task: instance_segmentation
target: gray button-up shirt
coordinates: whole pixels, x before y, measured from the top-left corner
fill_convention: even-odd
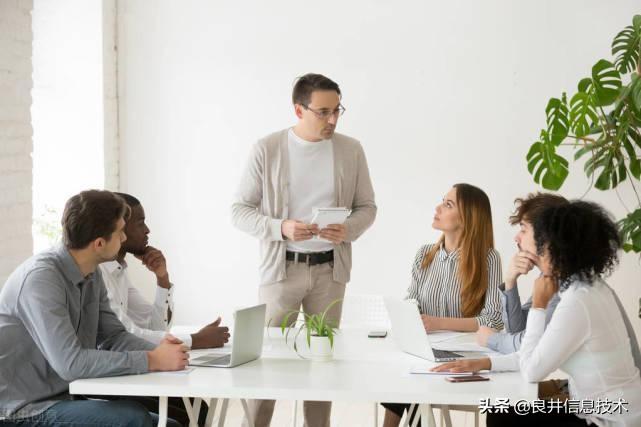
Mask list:
[[[507,290],[503,282],[499,287],[502,309],[502,318],[506,333],[494,334],[489,337],[487,345],[490,349],[506,354],[512,353],[519,350],[526,327],[528,313],[532,304],[531,297],[522,305],[517,285]],[[560,300],[560,294],[556,293],[549,302],[546,311],[546,325],[548,324],[556,307]]]
[[[84,378],[143,373],[148,371],[146,351],[153,349],[154,345],[127,332],[110,308],[105,287],[99,270],[84,278],[67,248],[60,246],[32,257],[19,266],[11,275],[0,292],[0,418],[21,418],[36,415],[61,400],[69,398],[68,386],[71,381]]]

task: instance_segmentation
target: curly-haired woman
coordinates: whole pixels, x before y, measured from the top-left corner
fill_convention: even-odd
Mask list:
[[[639,369],[635,366],[630,343],[622,315],[617,306],[613,293],[603,280],[616,267],[621,243],[615,224],[605,210],[594,203],[574,201],[566,205],[546,209],[533,224],[533,232],[521,242],[527,250],[537,254],[540,258],[543,275],[534,283],[531,309],[528,315],[526,330],[519,353],[481,359],[447,363],[434,369],[440,371],[457,371],[490,369],[494,371],[519,370],[529,382],[539,382],[559,368],[569,375],[570,397],[573,401],[593,402],[594,408],[587,410],[579,409],[577,414],[569,410],[539,412],[520,417],[513,412],[502,414],[488,414],[487,426],[518,425],[522,427],[539,425],[580,426],[641,426],[641,380]],[[546,329],[545,310],[552,296],[560,290],[561,299]]]

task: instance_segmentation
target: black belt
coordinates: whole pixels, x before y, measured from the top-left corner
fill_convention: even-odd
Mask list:
[[[301,253],[286,251],[286,260],[291,261],[296,261],[296,256],[298,262],[305,263],[311,266],[325,263],[330,262],[334,260],[334,250],[329,250],[331,251],[312,253]]]

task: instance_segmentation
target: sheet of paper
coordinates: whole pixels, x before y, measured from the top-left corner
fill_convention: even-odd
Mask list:
[[[435,331],[431,332],[426,333],[431,344],[433,344],[451,340],[466,338],[468,334],[463,332],[441,331]]]
[[[178,371],[172,371],[156,372],[150,373],[150,375],[171,376],[175,376],[186,375],[192,372],[195,368],[193,367],[187,367],[186,369]]]
[[[450,372],[436,372],[430,371],[435,366],[417,365],[410,368],[410,374],[432,375],[441,376],[468,376],[474,374],[471,372],[460,372],[456,373]]]
[[[457,352],[468,352],[491,353],[495,352],[487,348],[474,343],[458,343],[447,341],[432,344],[434,349],[450,351]]]

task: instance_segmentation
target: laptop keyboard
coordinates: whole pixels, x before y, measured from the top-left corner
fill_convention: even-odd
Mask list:
[[[450,351],[444,350],[432,349],[435,358],[439,359],[452,358],[459,358],[463,357],[463,356],[457,353]]]
[[[214,355],[202,356],[197,358],[192,361],[192,363],[202,365],[226,365],[230,363],[231,359],[231,353],[226,355]]]

